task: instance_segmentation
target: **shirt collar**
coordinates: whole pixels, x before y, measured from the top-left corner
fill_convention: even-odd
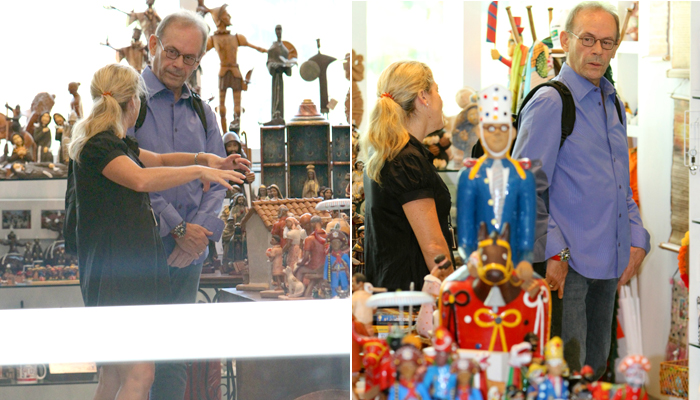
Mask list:
[[[562,67],[560,74],[572,93],[576,100],[580,101],[592,91],[597,88],[595,85],[577,73],[566,63]],[[615,91],[614,87],[605,77],[601,77],[600,83],[600,87],[604,95],[608,96],[616,92]]]
[[[170,91],[156,76],[153,72],[150,66],[149,66],[142,72],[142,76],[148,90],[148,99],[150,99],[155,95],[165,90]],[[191,93],[187,85],[183,83],[181,98],[185,99],[191,97]]]

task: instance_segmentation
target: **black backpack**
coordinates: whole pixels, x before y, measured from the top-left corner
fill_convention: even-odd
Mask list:
[[[75,184],[75,179],[73,172],[72,159],[68,163],[67,188],[65,198],[65,217],[63,233],[65,244],[65,253],[77,256],[77,218]],[[191,91],[193,106],[204,127],[205,133],[208,137],[208,128],[204,108],[201,97],[193,91]],[[142,126],[145,120],[147,112],[147,101],[144,95],[140,97],[141,103],[139,114],[134,129],[134,133]]]
[[[518,128],[520,124],[520,117],[525,106],[535,94],[540,89],[544,87],[551,87],[555,89],[561,97],[562,101],[561,136],[559,147],[560,149],[568,137],[573,131],[576,119],[576,112],[575,105],[572,94],[566,85],[560,81],[552,80],[541,84],[532,89],[522,101],[518,114],[514,116],[515,120],[514,126]],[[480,141],[473,147],[472,154],[473,158],[481,157],[484,153]],[[618,116],[620,122],[623,123],[622,112],[618,97],[616,92],[615,97],[615,104]],[[512,145],[509,152],[512,152]]]

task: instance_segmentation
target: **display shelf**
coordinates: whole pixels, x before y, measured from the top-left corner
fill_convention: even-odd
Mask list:
[[[66,280],[64,281],[45,281],[41,282],[21,283],[16,283],[13,285],[0,285],[0,289],[23,288],[32,288],[52,286],[79,286],[79,280]]]
[[[26,387],[49,386],[62,385],[85,384],[95,384],[98,382],[97,378],[97,374],[95,374],[91,379],[87,379],[71,381],[52,381],[45,379],[40,380],[36,383],[30,384],[20,384],[15,381],[12,381],[8,383],[0,383],[0,387],[7,387],[11,386]]]

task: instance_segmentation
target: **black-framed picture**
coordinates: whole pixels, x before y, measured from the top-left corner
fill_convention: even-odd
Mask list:
[[[31,229],[31,210],[2,210],[2,229]]]
[[[53,231],[62,230],[65,218],[65,210],[41,210],[41,228],[51,230]]]

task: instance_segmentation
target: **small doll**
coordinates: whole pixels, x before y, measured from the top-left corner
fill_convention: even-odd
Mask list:
[[[284,270],[282,259],[283,252],[280,243],[280,238],[276,235],[272,235],[270,243],[272,247],[267,249],[266,255],[271,266],[272,276],[273,280],[272,285],[277,289],[282,289],[282,284],[284,280],[285,275],[283,270]]]
[[[415,400],[424,399],[432,399],[427,390],[421,383],[419,377],[419,369],[425,365],[425,359],[421,351],[411,344],[406,344],[397,349],[394,355],[394,361],[398,374],[398,379],[389,389],[387,399]]]

